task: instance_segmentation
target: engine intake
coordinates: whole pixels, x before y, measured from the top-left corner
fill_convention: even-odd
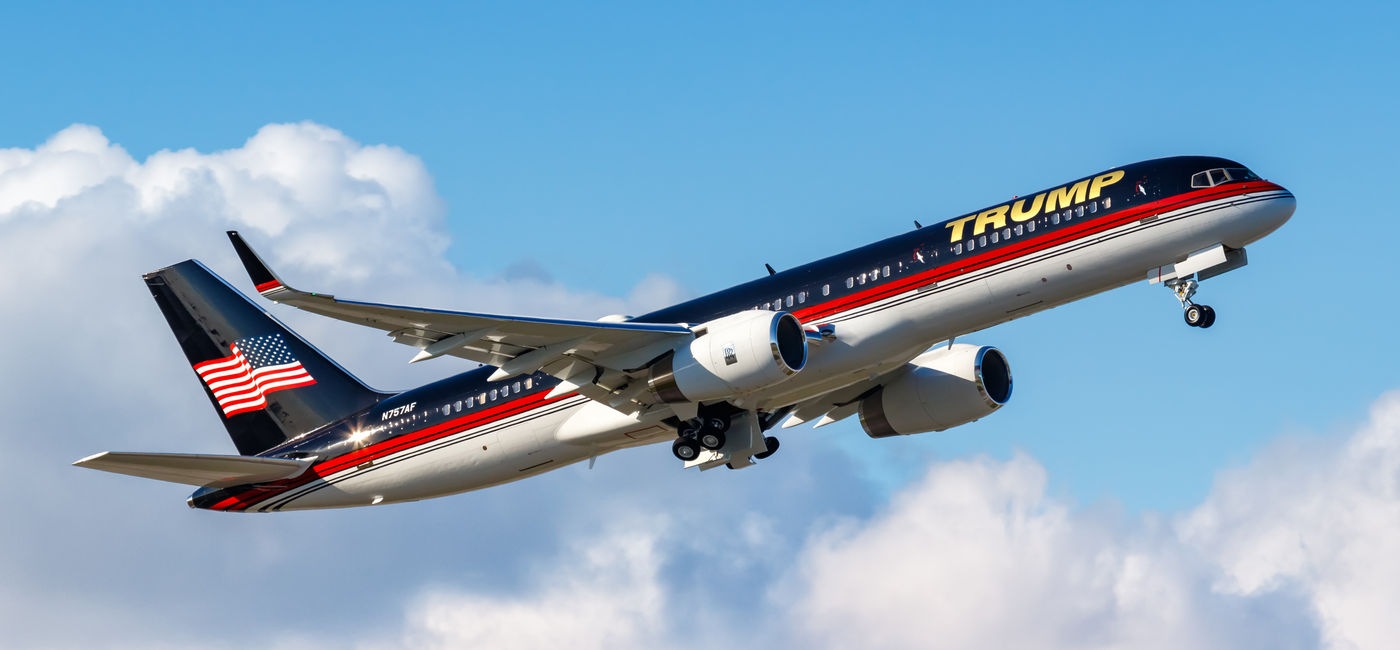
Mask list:
[[[802,370],[807,360],[807,339],[801,322],[790,313],[750,310],[720,318],[695,328],[697,336],[686,345],[677,348],[652,365],[648,381],[648,388],[666,403],[698,402],[721,399],[752,392],[778,384]]]
[[[1006,357],[994,347],[959,344],[924,353],[907,364],[905,373],[863,398],[858,408],[861,425],[870,437],[878,438],[943,430],[980,419],[998,409],[1009,400],[1012,390],[1012,379]]]

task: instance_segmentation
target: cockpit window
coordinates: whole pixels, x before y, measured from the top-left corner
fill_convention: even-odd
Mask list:
[[[1258,176],[1249,170],[1244,168],[1228,168],[1224,170],[1232,181],[1255,181],[1260,180]]]
[[[1191,187],[1196,188],[1212,187],[1228,182],[1239,182],[1260,180],[1257,175],[1245,168],[1218,168],[1195,173],[1191,178]]]

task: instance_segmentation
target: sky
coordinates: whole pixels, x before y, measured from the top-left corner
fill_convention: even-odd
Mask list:
[[[1400,402],[1391,245],[1400,233],[1382,190],[1397,182],[1396,7],[1385,3],[1175,3],[1169,8],[1102,3],[1069,6],[805,3],[421,5],[309,3],[54,3],[0,9],[0,275],[0,395],[4,532],[0,532],[0,629],[13,647],[695,648],[712,646],[926,648],[1392,648],[1400,644],[1392,615],[1400,599]],[[293,283],[342,296],[439,308],[581,318],[651,310],[863,244],[1120,164],[1182,153],[1228,156],[1296,193],[1293,221],[1249,249],[1249,266],[1203,283],[1198,298],[1220,314],[1211,330],[1187,328],[1170,293],[1143,282],[966,337],[1006,352],[1016,381],[1012,402],[989,418],[945,432],[874,441],[854,421],[782,432],[782,452],[746,471],[683,472],[662,444],[485,491],[381,508],[250,516],[188,510],[185,487],[71,468],[69,462],[103,450],[234,453],[138,276],[193,256],[250,292],[222,231],[236,227]],[[452,359],[408,366],[411,351],[373,332],[270,306],[273,312],[375,387],[398,390],[466,369]]]

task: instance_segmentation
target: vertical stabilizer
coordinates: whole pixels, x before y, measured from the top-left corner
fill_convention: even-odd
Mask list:
[[[241,455],[255,455],[284,441],[362,411],[388,395],[372,390],[194,259],[142,276]]]

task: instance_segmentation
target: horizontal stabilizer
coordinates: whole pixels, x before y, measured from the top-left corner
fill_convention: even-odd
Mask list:
[[[113,452],[103,452],[72,463],[76,466],[164,481],[200,486],[227,486],[277,480],[297,476],[313,463],[313,459],[285,459],[222,455]]]

